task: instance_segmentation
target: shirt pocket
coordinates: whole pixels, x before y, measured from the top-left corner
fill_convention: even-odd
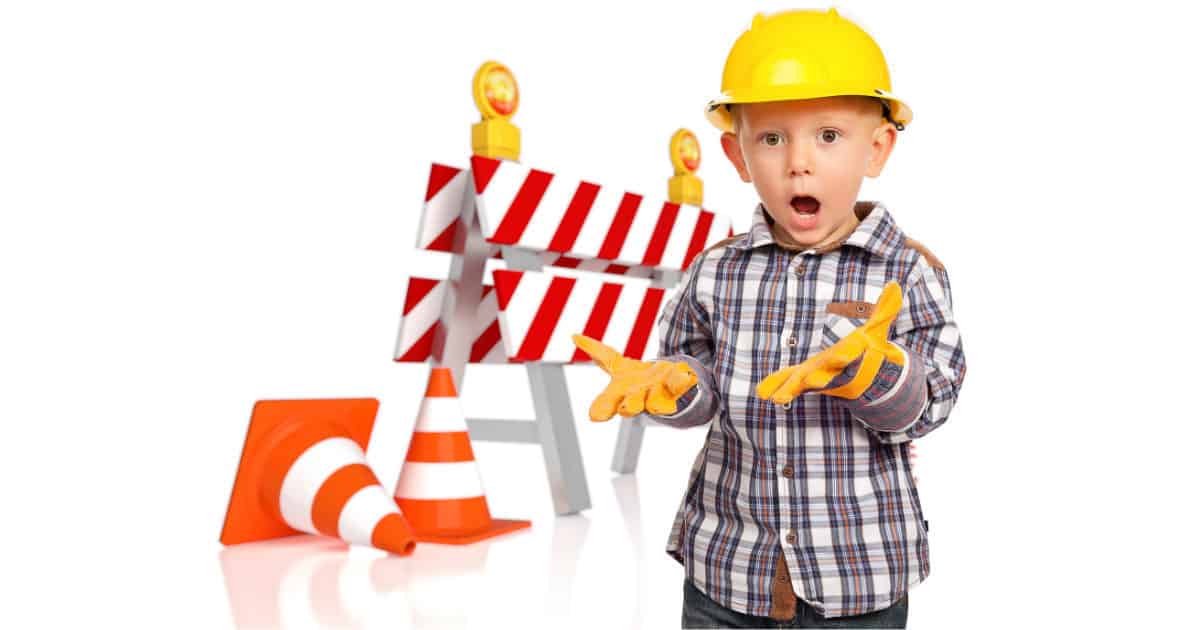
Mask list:
[[[827,348],[835,343],[866,323],[875,308],[875,304],[863,301],[841,301],[839,302],[831,302],[826,305],[822,334],[822,349]]]

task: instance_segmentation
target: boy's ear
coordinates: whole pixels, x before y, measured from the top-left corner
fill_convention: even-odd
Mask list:
[[[894,125],[889,122],[884,122],[873,131],[871,154],[865,174],[868,177],[875,178],[880,175],[896,143],[898,133]]]
[[[730,132],[724,132],[720,139],[723,150],[726,156],[737,171],[743,182],[751,182],[750,175],[746,166],[744,156],[736,135]]]

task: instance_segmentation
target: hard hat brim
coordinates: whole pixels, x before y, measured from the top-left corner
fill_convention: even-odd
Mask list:
[[[807,94],[800,90],[792,88],[787,90],[762,90],[748,91],[738,94],[724,94],[708,103],[705,114],[710,123],[723,132],[732,132],[732,117],[725,105],[784,101],[789,100],[804,100],[836,96],[866,96],[884,99],[888,104],[895,122],[907,127],[913,119],[913,113],[908,105],[888,92],[880,89],[869,90],[859,89],[850,89],[842,91],[832,91],[824,90],[816,94]]]

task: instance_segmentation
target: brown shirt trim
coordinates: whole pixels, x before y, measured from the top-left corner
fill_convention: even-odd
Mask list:
[[[931,251],[922,244],[911,237],[905,237],[904,244],[916,250],[924,256],[930,265],[936,269],[944,270],[945,269],[941,262],[933,255]]]
[[[869,318],[873,312],[876,305],[869,302],[861,301],[845,301],[841,302],[832,302],[826,305],[826,312],[852,318]]]
[[[772,582],[771,597],[771,606],[769,617],[776,620],[789,621],[795,618],[797,603],[782,547],[778,551],[775,575]]]

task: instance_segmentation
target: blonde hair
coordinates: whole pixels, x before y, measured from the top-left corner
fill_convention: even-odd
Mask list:
[[[732,132],[735,136],[739,134],[741,113],[741,109],[739,104],[730,104],[726,105],[731,117],[731,122]]]

